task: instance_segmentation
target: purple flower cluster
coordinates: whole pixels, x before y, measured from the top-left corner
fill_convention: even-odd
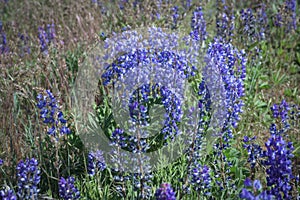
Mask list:
[[[201,192],[205,195],[210,195],[209,189],[211,188],[211,182],[212,180],[210,174],[210,170],[206,165],[202,166],[198,164],[197,166],[192,169],[192,174],[191,183],[194,187],[194,189]]]
[[[268,18],[266,12],[266,6],[265,4],[261,4],[257,11],[256,15],[256,19],[259,32],[258,36],[259,40],[263,40],[266,39],[266,35],[265,37],[267,31],[268,31],[269,26],[268,25]]]
[[[277,131],[279,135],[280,134],[286,132],[290,127],[289,117],[291,108],[289,104],[283,99],[281,103],[279,104],[274,104],[271,108],[272,114],[275,119],[279,119],[280,121],[278,122],[282,125],[280,130]],[[270,130],[271,131],[275,133],[276,132],[276,128],[272,123]]]
[[[283,23],[283,19],[281,14],[279,13],[277,13],[275,17],[273,18],[275,18],[274,21],[274,25],[278,27],[282,27]]]
[[[265,144],[266,150],[263,151],[260,146],[251,142],[256,138],[249,138],[245,135],[243,142],[245,143],[244,146],[247,150],[249,155],[248,162],[250,162],[252,168],[254,167],[256,162],[257,162],[258,158],[262,158],[262,163],[266,169],[267,179],[266,177],[268,187],[266,192],[260,193],[268,199],[272,196],[278,199],[290,199],[292,198],[290,193],[292,188],[291,182],[294,177],[292,173],[292,158],[294,157],[293,152],[294,148],[292,142],[286,142],[284,139],[285,135],[281,134],[289,129],[289,125],[284,125],[284,127],[280,129],[277,128],[276,124],[272,123],[270,127],[270,132],[271,136]],[[290,118],[294,119],[296,111],[291,112],[291,106],[284,100],[279,104],[274,104],[271,108],[273,115],[274,119],[280,119],[280,123],[287,123],[287,120]],[[245,199],[251,199],[253,195],[252,193],[245,189],[244,188],[241,194]],[[296,105],[292,107],[297,109]],[[263,200],[263,197],[258,198]]]
[[[230,146],[230,141],[232,140],[233,136],[232,128],[236,128],[240,118],[239,114],[243,112],[242,108],[244,104],[241,98],[245,95],[244,88],[244,83],[246,75],[246,60],[244,51],[239,51],[231,43],[224,43],[224,39],[215,39],[215,41],[209,45],[207,53],[207,68],[211,68],[213,71],[204,72],[210,75],[215,71],[220,75],[217,77],[213,77],[215,83],[217,81],[216,88],[212,84],[209,92],[221,90],[222,95],[217,98],[217,103],[214,99],[214,104],[218,103],[222,107],[216,109],[216,113],[222,117],[214,119],[220,122],[220,128],[214,133],[215,137],[219,137],[218,142],[214,144],[214,154],[220,157],[220,160],[215,160],[214,164],[219,165],[221,161],[224,168],[215,170],[215,178],[217,179],[216,183],[219,185],[221,190],[227,187],[235,187],[234,183],[232,183],[232,178],[230,175],[230,170],[232,163],[222,152]],[[226,177],[222,176],[225,172]],[[209,77],[206,74],[205,77]]]
[[[8,53],[9,49],[7,41],[7,38],[5,33],[3,29],[3,25],[1,20],[0,23],[0,54],[3,54]]]
[[[217,13],[216,22],[217,36],[221,37],[222,38],[227,42],[231,42],[232,38],[234,34],[234,21],[235,17],[233,12],[229,9],[224,0],[216,0]]]
[[[177,134],[179,129],[177,125],[180,121],[181,116],[180,101],[171,91],[164,86],[160,86],[160,84],[155,84],[151,86],[148,84],[142,86],[139,90],[135,90],[130,98],[129,103],[129,110],[131,118],[133,121],[143,125],[147,125],[147,121],[149,117],[148,111],[150,110],[150,106],[146,105],[149,104],[149,99],[151,96],[161,100],[161,102],[164,106],[167,116],[165,119],[164,126],[161,131],[164,135],[164,140],[167,140],[169,138],[173,139]]]
[[[49,47],[49,45],[54,42],[55,38],[55,26],[53,22],[51,25],[49,24],[48,23],[45,30],[43,27],[39,27],[38,30],[38,37],[40,44],[40,48],[41,52],[47,55],[49,52],[48,53]]]
[[[262,186],[259,180],[254,180],[252,184],[252,181],[248,178],[247,177],[244,183],[244,184],[246,187],[247,188],[243,188],[239,196],[241,199],[252,200],[272,200],[273,198],[273,196],[268,194],[267,191],[262,191]],[[254,192],[250,191],[253,190]],[[256,192],[256,196],[255,194]]]
[[[67,120],[65,119],[63,114],[59,107],[56,99],[50,90],[46,90],[46,95],[40,94],[38,94],[37,99],[38,101],[37,106],[40,111],[41,119],[43,119],[43,123],[47,124],[50,127],[47,132],[50,135],[56,138],[58,137],[57,131],[59,130],[60,134],[62,135],[66,134],[70,134],[70,129],[66,126]]]
[[[75,200],[80,199],[80,194],[79,190],[75,187],[74,182],[75,184],[75,178],[73,177],[69,177],[66,179],[63,177],[61,177],[59,183],[59,194],[60,198],[64,199],[65,200]]]
[[[0,168],[3,164],[4,162],[1,158],[0,161]]]
[[[207,166],[203,166],[199,165],[201,158],[201,153],[203,144],[203,140],[206,133],[205,133],[209,120],[205,117],[208,116],[211,109],[210,104],[211,106],[211,100],[209,91],[204,80],[198,85],[198,94],[200,98],[198,102],[199,114],[199,120],[198,127],[196,132],[192,130],[188,129],[187,131],[192,133],[191,137],[194,139],[191,142],[190,148],[188,150],[188,157],[190,165],[188,172],[188,179],[189,177],[188,183],[193,186],[197,190],[201,192],[205,195],[209,195],[208,189],[210,188],[210,184],[211,180],[210,173],[209,175],[210,170]],[[187,116],[190,120],[186,125],[193,127],[194,125],[192,113],[194,112],[194,108],[191,108]],[[191,188],[184,184],[183,189],[188,193]]]
[[[8,187],[6,188],[5,188],[2,190],[0,190],[0,199],[3,200],[17,200],[17,197],[15,195],[13,190],[12,190]]]
[[[175,28],[177,27],[178,18],[179,18],[178,6],[174,6],[172,9],[172,18],[173,22],[172,27]]]
[[[286,0],[284,5],[284,9],[282,9],[278,12],[274,18],[274,25],[278,27],[284,27],[284,28],[286,32],[290,32],[292,30],[296,30],[297,28],[296,9],[296,0]]]
[[[268,29],[268,20],[266,12],[266,8],[265,4],[261,4],[257,9],[255,14],[251,8],[246,9],[242,9],[240,12],[241,27],[243,28],[243,35],[247,35],[251,42],[264,40],[266,38],[265,36],[266,32]]]
[[[247,8],[249,9],[242,9],[240,12],[241,16],[240,17],[242,22],[241,26],[243,27],[243,35],[247,35],[250,39],[252,41],[253,41],[256,35],[255,30],[256,20],[253,14],[253,12],[251,8]]]
[[[156,200],[176,200],[176,195],[172,188],[170,184],[166,183],[162,183],[164,184],[161,184],[160,188],[157,189],[155,193]]]
[[[18,164],[16,168],[17,172],[18,187],[17,194],[20,199],[38,199],[38,196],[37,196],[39,192],[38,185],[40,181],[40,171],[38,167],[38,161],[34,158],[30,159],[26,159],[25,161],[21,160]]]
[[[256,166],[256,162],[257,163],[259,159],[263,157],[263,151],[261,147],[257,144],[253,143],[253,142],[256,138],[255,136],[251,138],[247,137],[249,136],[244,136],[243,141],[243,147],[247,150],[248,154],[248,163],[250,163],[252,169]]]
[[[103,152],[100,150],[96,150],[98,151],[91,151],[88,155],[88,164],[87,169],[88,167],[88,174],[92,175],[92,176],[96,174],[99,171],[103,171],[106,167],[106,165],[105,160],[103,156]]]
[[[215,39],[213,43],[209,44],[209,47],[207,53],[208,56],[215,66],[220,72],[222,80],[219,80],[224,83],[225,93],[225,97],[224,102],[226,107],[227,113],[227,120],[225,124],[224,123],[225,132],[227,132],[227,127],[231,126],[236,127],[238,122],[240,119],[239,114],[243,112],[242,108],[244,104],[241,98],[245,95],[244,83],[246,76],[246,59],[244,51],[238,51],[232,44],[228,43],[223,43],[222,40]],[[227,135],[231,135],[230,131]]]
[[[269,194],[274,195],[278,199],[292,199],[289,193],[292,188],[290,183],[293,177],[292,172],[292,163],[291,159],[294,157],[292,152],[294,148],[292,142],[286,142],[281,135],[276,135],[272,134],[268,141],[265,144],[267,150],[263,153],[267,160],[263,163],[266,167],[267,179],[267,185],[270,187]]]
[[[296,30],[297,28],[296,20],[297,22],[296,15],[296,0],[286,0],[285,3],[285,9],[289,16],[287,20],[288,20],[287,25],[287,30]]]
[[[112,161],[114,165],[113,172],[114,170],[114,180],[116,184],[116,188],[119,193],[124,197],[126,196],[125,192],[124,183],[129,180],[133,181],[133,186],[134,190],[139,191],[138,196],[142,199],[149,199],[151,192],[151,187],[147,185],[150,183],[152,176],[149,163],[149,160],[147,156],[142,154],[144,152],[150,147],[144,138],[139,138],[132,136],[125,135],[124,130],[116,128],[113,132],[111,138],[111,145],[115,146],[115,149],[111,153],[112,157]],[[129,161],[131,163],[131,167],[133,172],[130,177],[122,173],[125,169],[128,170],[124,164],[129,165]],[[120,148],[127,148],[130,152],[135,153],[131,155],[121,151]]]
[[[108,85],[112,80],[119,78],[127,73],[131,69],[139,67],[141,62],[144,66],[149,65],[152,63],[160,65],[164,68],[172,68],[178,70],[178,72],[187,78],[194,75],[196,70],[195,68],[189,66],[187,62],[180,56],[171,51],[165,50],[167,51],[156,51],[144,49],[138,49],[134,51],[127,53],[123,55],[119,56],[115,62],[111,64],[106,66],[105,71],[101,78],[102,78],[104,86]]]
[[[192,38],[196,40],[201,42],[205,40],[206,40],[207,36],[206,27],[206,22],[203,15],[202,9],[201,7],[197,7],[195,11],[193,13],[191,22],[191,26],[192,30],[190,34]]]

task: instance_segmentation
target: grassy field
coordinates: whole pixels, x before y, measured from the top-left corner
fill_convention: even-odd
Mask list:
[[[300,43],[299,6],[295,0],[258,1],[184,0],[71,0],[35,1],[0,0],[0,199],[73,199],[152,199],[163,200],[184,199],[188,200],[217,199],[300,199]]]

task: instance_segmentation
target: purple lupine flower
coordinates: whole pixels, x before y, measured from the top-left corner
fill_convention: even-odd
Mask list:
[[[252,192],[248,191],[247,189],[243,188],[241,194],[240,192],[240,196],[239,196],[241,199],[252,200],[255,198]]]
[[[63,177],[61,177],[59,183],[59,194],[60,198],[61,198],[65,200],[75,200],[80,199],[80,194],[79,190],[75,187],[74,182],[75,184],[75,178],[73,177],[69,177],[66,179]]]
[[[222,96],[218,99],[220,105],[222,105],[221,111],[217,110],[216,113],[220,115],[221,124],[220,131],[216,131],[216,137],[219,137],[221,142],[214,144],[214,153],[219,156],[223,156],[221,160],[224,167],[222,171],[218,170],[214,173],[217,179],[222,173],[226,173],[226,180],[222,179],[215,182],[220,186],[221,190],[227,187],[235,187],[235,186],[230,175],[230,169],[232,164],[222,152],[228,148],[233,137],[233,133],[232,128],[236,128],[240,118],[239,114],[243,112],[242,108],[244,104],[241,98],[244,96],[245,92],[244,87],[244,83],[246,75],[246,63],[245,52],[237,50],[232,44],[227,42],[223,39],[215,39],[214,42],[209,44],[207,55],[207,71],[204,71],[204,77],[210,77],[211,69],[215,70],[218,69],[220,73],[220,77],[213,78],[220,83],[216,84],[211,84],[210,89],[217,91],[221,89]],[[214,162],[217,166],[220,160],[215,160]]]
[[[175,28],[177,27],[177,24],[179,16],[178,10],[178,6],[174,6],[172,9],[172,18],[173,22],[172,27]]]
[[[153,70],[159,83],[155,84],[143,83],[138,88],[134,87],[134,91],[130,89],[125,92],[130,94],[129,101],[124,102],[124,107],[129,107],[130,118],[128,123],[143,125],[147,125],[148,121],[147,117],[149,114],[149,101],[158,98],[165,108],[166,113],[164,126],[161,130],[161,134],[164,138],[165,144],[178,134],[178,122],[182,116],[180,99],[175,96],[170,89],[177,89],[174,85],[170,85],[169,80],[165,77],[169,71],[175,69],[182,79],[192,76],[195,70],[190,67],[183,58],[185,55],[180,54],[180,56],[175,53],[165,50],[165,45],[163,40],[156,42],[157,38],[164,38],[160,31],[151,29],[149,32],[149,40],[147,37],[147,48],[139,46],[128,51],[128,44],[136,42],[126,39],[126,43],[122,41],[118,43],[118,49],[124,49],[126,53],[118,57],[115,62],[107,66],[104,73],[101,78],[103,79],[104,86],[113,83],[117,84],[126,78],[126,73],[130,73],[134,74],[126,83],[128,85],[136,79],[143,80],[152,75]],[[115,168],[116,174],[114,178],[117,183],[126,181],[126,178],[118,172],[122,171],[125,164],[122,161],[126,159],[122,151],[116,151],[122,148],[134,153],[136,156],[132,158],[131,162],[138,163],[133,165],[133,171],[140,175],[134,178],[134,189],[140,189],[142,197],[147,195],[149,189],[145,183],[151,178],[147,164],[148,162],[144,157],[143,153],[149,149],[149,145],[145,138],[147,131],[141,132],[142,137],[131,136],[123,130],[115,128],[110,138],[113,145],[117,150],[112,153],[116,165],[120,165]],[[117,184],[116,191],[126,191],[126,188],[122,188],[122,184]],[[159,84],[160,79],[168,80],[167,84]],[[128,132],[133,132],[135,128],[129,124]],[[178,44],[177,40],[173,40],[171,45]],[[135,78],[135,69],[139,70]],[[158,48],[159,44],[163,44],[162,48]],[[120,78],[118,82],[114,82],[116,78]],[[161,73],[156,72],[160,69]],[[107,57],[111,57],[110,53]],[[190,48],[190,51],[195,50]],[[137,131],[133,133],[138,134]],[[143,158],[138,157],[142,155]],[[144,168],[141,170],[137,168]]]
[[[263,40],[267,37],[265,36],[267,31],[268,31],[269,26],[268,25],[268,18],[266,12],[266,6],[265,4],[261,4],[257,12],[257,25],[259,30],[258,30],[259,32],[259,36],[258,36],[260,40]]]
[[[209,191],[208,191],[211,186],[211,182],[212,180],[210,174],[210,170],[206,165],[202,166],[198,164],[195,168],[192,169],[192,174],[191,183],[197,191],[199,191],[203,192],[204,195],[210,195]]]
[[[244,136],[243,141],[243,146],[246,150],[247,148],[248,158],[247,160],[249,164],[250,163],[252,169],[253,169],[258,161],[259,158],[262,158],[263,155],[263,151],[261,147],[257,144],[253,143],[253,142],[256,138],[255,136],[251,138],[247,137],[249,136]]]
[[[247,8],[249,9],[243,9],[240,11],[242,24],[241,24],[243,28],[243,34],[248,36],[250,39],[250,41],[253,41],[255,39],[256,35],[255,30],[256,20],[253,14],[253,12],[251,8]]]
[[[259,180],[254,180],[253,182],[248,178],[246,178],[244,182],[244,184],[246,188],[243,188],[239,196],[241,199],[252,200],[272,200],[273,198],[274,197],[266,192],[268,191],[262,191],[262,186]]]
[[[105,160],[103,156],[103,152],[100,150],[96,150],[98,151],[91,151],[88,155],[88,173],[93,176],[94,175],[98,172],[96,171],[103,171],[106,167],[106,165]]]
[[[150,96],[161,97],[162,99],[162,103],[169,114],[165,120],[164,127],[162,130],[165,136],[165,139],[172,138],[178,133],[178,128],[176,123],[180,120],[182,113],[180,107],[180,100],[175,96],[172,93],[167,87],[156,84],[151,86],[150,84],[146,84],[134,91],[129,100],[129,104],[128,104],[130,116],[132,121],[143,125],[147,125],[149,118],[149,110],[146,105]],[[146,62],[152,58],[152,61],[160,65],[164,65],[164,68],[168,69],[169,68],[177,69],[179,73],[187,78],[193,75],[195,69],[189,69],[183,61],[181,57],[172,52],[165,51],[159,52],[152,52],[148,50],[144,49],[139,49],[135,51],[135,52],[120,56],[117,61],[118,62],[112,64],[107,67],[105,72],[102,76],[103,81],[104,85],[108,85],[111,81],[114,76],[120,77],[122,74],[126,74],[128,70],[133,69],[141,62]],[[127,144],[124,140],[120,145]],[[172,62],[172,65],[168,64]]]
[[[48,40],[50,41],[48,42],[54,41],[54,40],[56,36],[55,26],[53,22],[52,24],[47,24],[46,31]]]
[[[270,130],[271,132],[271,129],[278,133],[279,134],[280,134],[287,131],[290,127],[289,116],[289,112],[290,114],[291,109],[290,105],[283,99],[281,103],[282,104],[274,104],[271,108],[272,114],[275,119],[279,119],[280,120],[280,124],[282,125],[280,130],[276,130],[276,126],[274,130],[274,126],[272,123]]]
[[[231,42],[234,30],[234,21],[235,17],[233,11],[230,11],[224,0],[216,0],[217,14],[216,22],[217,36],[218,36],[227,42]]]
[[[288,113],[290,109],[290,107],[288,103],[284,100],[283,99],[279,107],[279,108],[281,111],[280,113],[281,121],[284,122],[288,119]]]
[[[240,119],[239,114],[243,112],[242,108],[244,104],[241,98],[245,95],[244,82],[246,75],[246,60],[244,51],[239,51],[231,44],[222,42],[222,40],[215,39],[213,43],[209,44],[209,48],[208,49],[207,54],[210,59],[207,60],[213,60],[214,65],[220,70],[221,75],[225,90],[225,94],[226,99],[224,99],[226,107],[227,112],[228,112],[227,116],[229,116],[228,120],[224,126],[231,126],[236,127],[238,122]],[[228,135],[231,135],[230,131]],[[209,61],[207,64],[209,65]]]
[[[210,169],[206,166],[199,165],[199,161],[201,160],[201,154],[199,153],[202,149],[203,140],[205,135],[205,128],[208,123],[207,119],[205,118],[209,113],[211,109],[210,104],[211,106],[211,97],[208,89],[206,84],[204,80],[198,85],[198,95],[202,98],[198,102],[198,107],[200,111],[199,116],[198,131],[194,133],[190,129],[186,130],[193,133],[192,138],[195,138],[191,141],[191,145],[188,151],[189,151],[188,157],[190,165],[188,168],[188,182],[189,186],[184,184],[183,189],[188,193],[191,188],[190,186],[199,191],[204,195],[210,195],[209,189],[210,189],[211,180],[210,173]],[[190,119],[187,125],[192,127],[194,122],[192,113],[194,112],[195,108],[191,107],[187,116],[187,118]]]
[[[39,192],[38,185],[40,181],[40,171],[38,167],[38,161],[34,158],[30,158],[32,159],[26,159],[25,161],[21,160],[18,164],[16,168],[17,172],[18,187],[17,194],[19,198],[24,199],[38,199],[38,196],[37,196]]]
[[[296,16],[296,0],[286,0],[285,3],[285,9],[287,13],[289,16],[287,23],[287,30],[296,30],[297,27],[296,22],[297,21]]]
[[[263,152],[266,159],[264,163],[267,169],[266,171],[267,175],[267,184],[270,188],[269,194],[274,195],[278,199],[291,199],[290,192],[292,188],[290,183],[293,177],[292,172],[292,163],[291,158],[293,158],[293,147],[292,142],[286,142],[281,135],[272,135],[265,144],[267,150]]]
[[[244,185],[247,187],[252,187],[252,183],[251,179],[247,177],[244,182]]]
[[[65,119],[63,114],[59,107],[58,103],[56,99],[50,90],[46,90],[46,95],[40,94],[38,94],[37,99],[38,101],[37,106],[39,110],[40,108],[40,116],[42,120],[43,118],[43,123],[47,124],[49,128],[48,127],[47,133],[55,138],[59,138],[57,137],[59,136],[57,132],[59,131],[60,135],[70,134],[71,133],[70,129],[66,126],[67,120]]]
[[[191,26],[192,30],[190,34],[192,38],[196,40],[201,42],[205,40],[206,40],[207,36],[206,28],[206,24],[205,20],[203,16],[202,8],[200,7],[198,7],[193,13],[191,22]]]
[[[0,161],[0,168],[3,164],[4,162],[1,158]]]
[[[0,199],[3,200],[17,200],[17,198],[14,193],[15,192],[8,187],[6,187],[2,190],[0,190]]]
[[[157,189],[155,193],[156,200],[176,200],[176,196],[175,193],[172,188],[170,184],[168,183],[165,183],[161,184],[160,188]]]
[[[38,30],[38,36],[40,44],[40,48],[41,52],[42,52],[47,55],[48,53],[48,44],[49,42],[47,34],[45,30],[41,27],[39,27]]]
[[[39,27],[38,30],[38,37],[40,42],[40,46],[41,52],[45,54],[46,56],[48,53],[48,52],[50,44],[54,42],[55,38],[55,26],[52,22],[51,26],[50,24],[47,24],[47,26],[45,30],[43,27]]]

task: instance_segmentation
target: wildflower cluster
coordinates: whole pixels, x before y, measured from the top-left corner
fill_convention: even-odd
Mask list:
[[[191,183],[194,187],[195,190],[201,192],[205,195],[210,195],[209,189],[211,188],[211,181],[212,181],[210,173],[210,169],[206,165],[202,166],[199,164],[197,166],[193,168],[192,173]]]
[[[2,190],[0,190],[0,199],[5,200],[17,200],[17,198],[14,193],[13,190],[12,190],[8,187],[7,187]]]
[[[256,138],[255,136],[251,138],[247,137],[249,136],[244,136],[243,141],[243,147],[247,150],[248,156],[248,164],[249,162],[252,170],[256,165],[258,163],[259,159],[263,157],[263,151],[260,145],[254,143],[254,142]]]
[[[182,110],[181,112],[180,105],[180,100],[169,90],[164,86],[160,86],[159,84],[156,84],[151,87],[150,84],[148,84],[141,87],[140,90],[135,90],[129,101],[129,110],[131,119],[135,122],[139,124],[146,125],[148,124],[149,117],[150,103],[149,97],[154,97],[160,99],[166,111],[167,116],[165,119],[164,126],[161,131],[164,136],[165,145],[168,138],[173,139],[178,133],[178,129],[179,129],[177,125],[180,121]]]
[[[245,95],[244,88],[244,83],[246,75],[246,63],[245,52],[237,50],[232,44],[224,42],[224,39],[215,39],[215,41],[209,45],[207,52],[207,68],[210,69],[205,72],[204,77],[211,77],[216,84],[212,84],[210,90],[213,91],[219,91],[222,95],[214,99],[214,103],[222,106],[214,108],[216,116],[215,123],[219,123],[220,128],[215,131],[215,135],[218,139],[214,145],[214,154],[220,158],[220,159],[213,161],[216,166],[222,165],[222,168],[217,168],[213,171],[215,176],[217,185],[219,185],[221,190],[228,187],[236,187],[232,181],[232,177],[230,175],[230,171],[232,163],[223,152],[224,150],[229,148],[233,135],[232,128],[236,128],[240,118],[239,114],[243,112],[242,108],[244,104],[241,98]],[[219,76],[214,77],[208,76],[206,74],[210,75],[214,70],[218,72]],[[226,176],[222,176],[222,174],[226,174]]]
[[[133,186],[135,190],[140,191],[139,196],[140,198],[145,199],[149,198],[150,196],[151,189],[148,185],[152,179],[151,168],[149,164],[149,157],[143,154],[149,147],[148,142],[147,144],[146,139],[129,136],[125,137],[125,134],[123,130],[118,128],[113,131],[111,138],[111,145],[115,147],[112,151],[111,154],[112,157],[111,160],[113,163],[114,168],[112,169],[115,173],[114,179],[116,183],[117,187],[116,188],[119,193],[124,197],[127,195],[124,192],[125,188],[121,187],[126,181],[131,180],[134,182]],[[131,163],[130,167],[133,172],[130,177],[122,172],[129,170],[123,164],[129,164]],[[121,148],[124,149],[128,148],[134,154],[130,155],[121,151]]]
[[[224,0],[217,0],[216,3],[217,13],[216,26],[217,32],[217,36],[221,37],[222,38],[227,42],[231,42],[232,38],[234,34],[234,21],[235,17],[233,11],[232,13]]]
[[[156,200],[176,200],[176,196],[175,193],[172,188],[170,184],[166,183],[162,183],[164,184],[161,184],[160,188],[157,189],[155,193]]]
[[[47,24],[46,28],[40,27],[38,29],[38,37],[40,44],[40,48],[41,52],[47,55],[50,52],[48,52],[50,44],[54,42],[55,42],[55,26],[52,22],[52,24]]]
[[[273,198],[274,197],[266,192],[268,191],[262,191],[262,186],[259,180],[254,180],[253,182],[248,178],[247,177],[245,181],[244,182],[244,186],[245,184],[246,188],[243,188],[242,191],[239,196],[242,199],[251,200],[255,199],[260,200],[272,200]]]
[[[63,177],[61,177],[59,183],[59,195],[62,199],[67,200],[71,200],[69,199],[75,200],[80,199],[80,194],[79,190],[75,187],[74,182],[75,184],[75,178],[73,177],[69,177],[66,179]]]
[[[297,26],[296,21],[297,21],[296,16],[296,0],[286,0],[285,3],[285,10],[288,16],[287,19],[287,30],[296,30]]]
[[[38,161],[34,158],[30,158],[32,159],[26,159],[25,161],[21,160],[18,164],[16,168],[17,172],[18,186],[17,194],[19,198],[24,199],[38,199],[38,196],[37,196],[39,192],[38,185],[40,181],[40,171],[38,167]]]
[[[268,22],[269,24],[268,18],[266,12],[266,6],[265,4],[261,4],[256,13],[256,20],[257,28],[259,32],[258,36],[259,40],[265,40],[266,38],[266,33],[270,32],[269,31],[269,27]]]
[[[291,189],[291,181],[293,177],[292,172],[292,163],[291,159],[294,157],[292,152],[294,148],[293,147],[292,142],[286,142],[281,135],[276,135],[272,134],[271,136],[265,144],[267,150],[263,153],[267,160],[263,163],[267,167],[266,171],[267,175],[267,185],[271,188],[269,193],[273,195],[278,199],[289,199],[291,198],[289,193]]]
[[[198,163],[201,161],[201,153],[203,149],[203,144],[206,128],[207,130],[209,119],[208,121],[205,117],[209,115],[211,108],[211,97],[208,89],[206,84],[204,80],[198,85],[198,95],[201,97],[198,102],[199,114],[199,122],[197,122],[198,126],[196,130],[192,130],[188,129],[186,131],[190,132],[193,139],[190,142],[190,147],[188,150],[189,169],[188,172],[188,181],[187,183],[192,185],[196,190],[200,190],[204,195],[209,195],[208,189],[210,188],[210,184],[211,180],[210,173],[209,175],[210,169],[206,166],[202,166]],[[194,108],[192,108],[187,116],[190,121],[186,124],[192,128],[195,122],[193,122],[194,118],[192,115]],[[191,189],[188,185],[184,185],[183,189],[187,192]]]
[[[242,24],[241,24],[243,28],[243,35],[247,35],[250,39],[252,41],[253,41],[256,33],[255,29],[256,21],[251,8],[247,8],[249,9],[243,9],[240,11]]]
[[[206,40],[207,36],[206,27],[206,22],[203,15],[202,9],[203,8],[199,7],[193,12],[191,23],[191,26],[192,30],[190,34],[192,38],[196,40],[201,42],[205,40]]]
[[[268,188],[266,192],[261,193],[260,195],[264,195],[268,194],[267,199],[271,199],[270,195],[278,199],[291,199],[290,192],[292,188],[291,182],[294,177],[292,173],[292,158],[294,157],[293,152],[294,148],[292,142],[288,142],[283,138],[289,138],[285,135],[283,135],[290,127],[288,121],[291,115],[290,110],[290,106],[284,99],[280,105],[274,104],[271,108],[273,115],[274,119],[280,119],[280,124],[284,124],[283,127],[278,129],[276,124],[271,124],[270,129],[270,133],[271,135],[268,140],[265,144],[266,150],[262,151],[262,148],[258,145],[251,142],[256,138],[248,138],[246,135],[244,138],[244,146],[248,151],[249,156],[248,161],[251,165],[251,168],[254,168],[256,163],[259,158],[263,161],[260,162],[265,166],[267,175],[266,179]],[[246,189],[243,189],[241,195],[245,199],[250,199],[254,195]],[[259,190],[258,188],[255,189]]]
[[[98,151],[91,151],[88,155],[88,164],[87,169],[88,167],[88,173],[93,176],[94,175],[98,172],[96,171],[102,171],[106,168],[106,164],[103,156],[103,152],[100,150],[96,150]]]
[[[280,134],[287,131],[290,128],[289,117],[290,112],[291,108],[288,103],[284,100],[283,99],[280,105],[276,104],[274,104],[271,108],[272,114],[275,119],[279,119],[279,122],[282,126],[280,130],[278,130],[278,134]],[[272,124],[270,128],[271,133],[276,133],[276,129],[277,130],[274,124]]]
[[[177,26],[179,15],[178,10],[178,6],[176,6],[172,8],[172,17],[173,21],[172,26],[174,28],[178,27]]]
[[[58,103],[56,99],[50,90],[46,90],[46,95],[38,94],[37,98],[38,100],[37,106],[40,111],[41,119],[43,119],[43,123],[47,124],[50,127],[47,132],[50,135],[56,138],[58,138],[58,130],[61,135],[68,134],[72,131],[66,126],[67,120],[65,119],[63,114],[58,105]]]
[[[105,68],[105,73],[103,73],[101,77],[103,81],[104,86],[108,85],[112,79],[115,83],[117,81],[113,79],[121,78],[120,77],[126,74],[130,70],[139,67],[143,67],[143,70],[139,70],[140,76],[144,75],[141,73],[148,73],[154,71],[155,63],[160,67],[167,69],[176,69],[180,74],[183,78],[187,78],[195,74],[196,68],[189,66],[186,60],[182,57],[178,55],[174,52],[166,50],[164,51],[157,51],[150,49],[137,49],[137,50],[127,53],[118,57],[116,61]],[[160,70],[157,68],[156,70]],[[143,66],[140,65],[143,64]]]
[[[296,30],[297,26],[296,13],[296,0],[286,0],[284,4],[284,7],[281,9],[279,11],[276,15],[274,19],[274,25],[278,27],[283,27],[287,33],[293,30]]]
[[[213,43],[209,44],[207,54],[210,59],[219,71],[221,75],[221,80],[224,84],[225,92],[225,97],[224,102],[226,107],[227,115],[227,120],[224,125],[224,130],[231,126],[236,127],[238,122],[240,119],[239,114],[243,112],[242,108],[244,104],[241,98],[245,95],[244,83],[246,76],[246,61],[245,52],[237,50],[233,45],[229,43],[225,43],[218,39],[215,39]]]
[[[260,41],[266,39],[265,35],[268,30],[268,20],[266,12],[266,8],[265,4],[260,4],[255,13],[251,8],[246,9],[242,9],[240,12],[241,27],[243,32],[242,35],[247,35],[250,41],[251,42]]]

